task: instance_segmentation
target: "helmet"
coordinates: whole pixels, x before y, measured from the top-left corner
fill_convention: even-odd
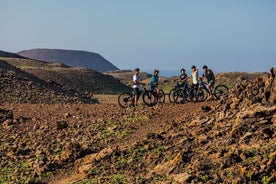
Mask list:
[[[197,67],[194,65],[192,65],[191,69],[195,69]]]
[[[204,64],[203,69],[207,69],[208,68],[206,64],[205,66]]]

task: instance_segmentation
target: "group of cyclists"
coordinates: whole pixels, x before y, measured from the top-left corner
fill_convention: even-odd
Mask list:
[[[192,72],[189,76],[186,73],[186,71],[183,67],[180,71],[181,73],[178,80],[179,80],[180,86],[184,86],[184,85],[190,77],[191,79],[192,77],[192,87],[194,88],[198,88],[199,84],[199,80],[201,80],[205,77],[207,81],[208,94],[209,98],[212,98],[212,93],[211,91],[214,86],[215,82],[215,77],[213,71],[209,69],[207,65],[204,65],[203,68],[204,73],[200,78],[199,75],[199,68],[193,65],[191,68]],[[145,85],[141,81],[139,73],[140,73],[140,70],[141,69],[137,68],[134,70],[133,81],[134,101],[134,105],[137,105],[139,97],[141,85]],[[159,70],[155,69],[154,69],[150,84],[150,90],[156,90],[157,94],[159,91],[158,87],[159,81]]]

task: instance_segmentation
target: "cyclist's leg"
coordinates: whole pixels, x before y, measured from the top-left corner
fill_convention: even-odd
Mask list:
[[[134,94],[134,105],[138,105],[138,101],[140,94],[139,88],[133,88]]]
[[[214,81],[212,80],[210,81],[209,82],[207,86],[209,92],[209,96],[210,98],[213,97],[213,93],[212,92],[214,84]]]

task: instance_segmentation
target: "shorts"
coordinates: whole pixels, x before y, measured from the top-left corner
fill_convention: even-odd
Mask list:
[[[192,86],[193,87],[191,88],[198,89],[199,84],[198,83],[196,84],[193,83]]]
[[[216,81],[212,80],[208,82],[208,85],[212,87],[214,86],[215,82]]]
[[[149,87],[151,91],[155,89],[153,88],[155,88],[153,84],[150,84]]]
[[[134,94],[135,95],[139,95],[140,91],[139,88],[133,88]]]

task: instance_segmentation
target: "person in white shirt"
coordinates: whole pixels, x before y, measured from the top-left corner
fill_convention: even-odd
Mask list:
[[[191,68],[192,69],[192,73],[187,77],[187,79],[191,77],[192,77],[192,85],[196,90],[199,84],[198,79],[198,68],[195,68],[197,67],[193,65]]]
[[[140,93],[140,86],[141,82],[140,75],[139,76],[140,69],[138,68],[137,67],[134,71],[133,79],[133,83],[134,99],[134,105],[136,106],[138,103],[138,101]]]

